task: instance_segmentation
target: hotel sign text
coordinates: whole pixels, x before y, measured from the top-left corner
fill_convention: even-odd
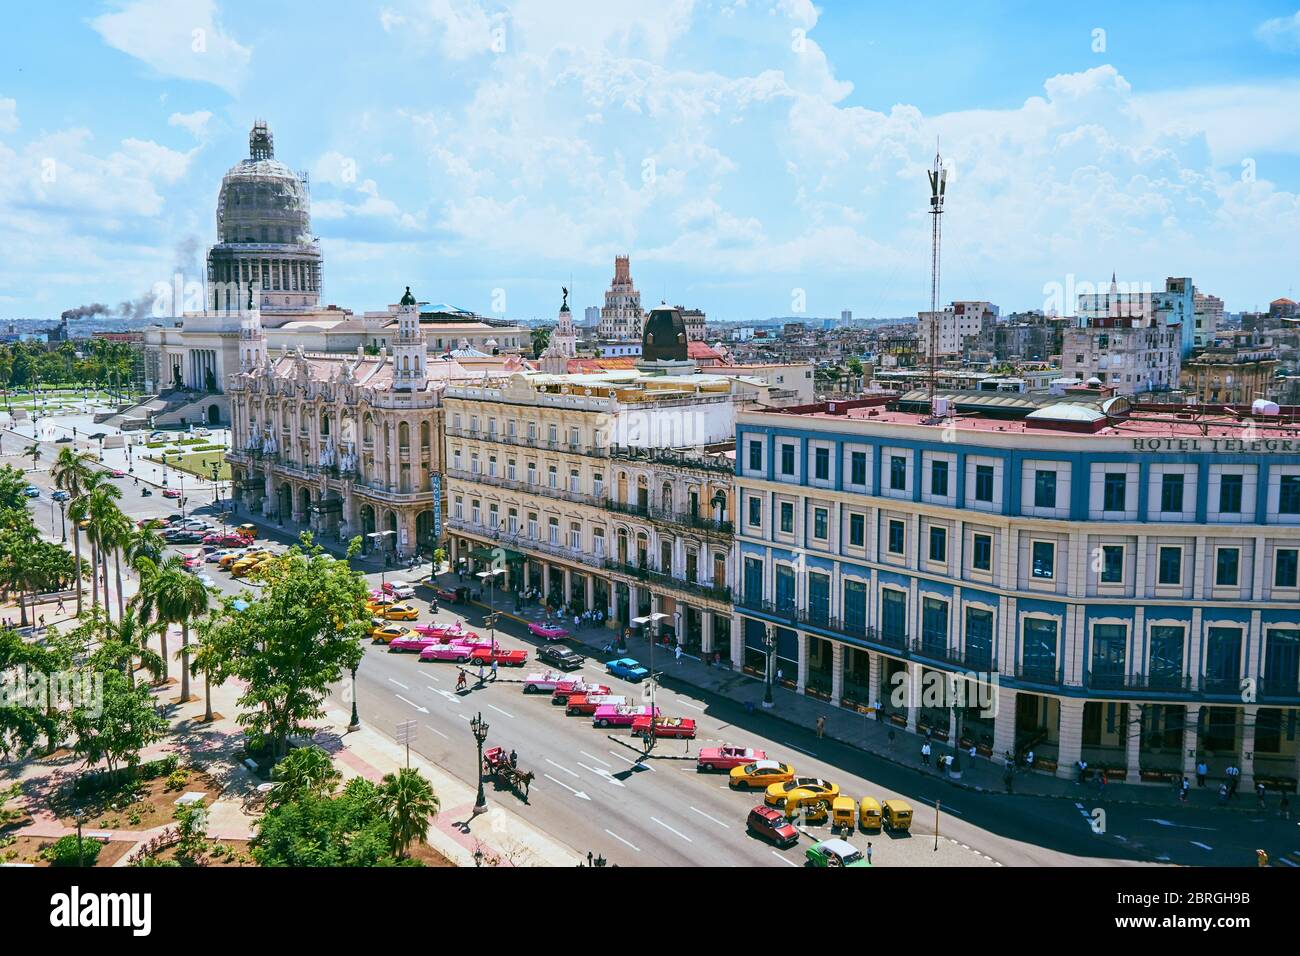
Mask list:
[[[1154,452],[1279,453],[1300,454],[1300,439],[1188,438],[1139,438],[1131,440],[1136,451]]]

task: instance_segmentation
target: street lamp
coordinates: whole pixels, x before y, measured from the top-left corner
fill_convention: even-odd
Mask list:
[[[396,532],[392,530],[371,532],[366,536],[374,542],[377,551],[384,551],[384,541],[389,536],[395,536]],[[386,577],[387,561],[381,569],[381,591],[386,581]]]
[[[471,729],[477,743],[478,759],[478,778],[479,782],[476,803],[474,809],[476,815],[487,810],[486,797],[483,782],[483,746],[488,734],[489,726],[482,718],[480,711],[470,722]]]
[[[643,628],[649,640],[650,649],[649,651],[650,691],[651,716],[654,717],[654,707],[657,676],[654,671],[653,661],[654,647],[658,634],[660,621],[667,618],[667,614],[656,611],[641,617],[633,618],[631,623]]]
[[[493,648],[496,648],[495,635],[496,616],[494,602],[495,581],[497,577],[508,573],[505,568],[499,567],[475,573],[476,576],[488,586],[489,594],[490,612],[488,618],[488,624],[490,628],[490,636]]]
[[[765,630],[763,641],[763,645],[765,649],[766,667],[765,694],[761,706],[771,709],[774,705],[772,690],[772,684],[774,672],[773,665],[773,659],[776,643],[772,629],[769,625]]]
[[[354,665],[351,670],[352,686],[352,708],[351,719],[349,727],[347,728],[349,732],[355,732],[361,727],[357,705],[356,680],[357,666]]]

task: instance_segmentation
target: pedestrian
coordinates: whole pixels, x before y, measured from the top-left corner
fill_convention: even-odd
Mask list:
[[[1026,755],[1025,761],[1026,765],[1026,769],[1032,770],[1034,766],[1034,752],[1030,749]]]
[[[498,663],[495,659],[492,661],[491,672],[491,680],[494,682],[498,679]]]
[[[39,625],[43,630],[45,627],[45,616],[43,613],[39,615]]]
[[[1179,789],[1179,798],[1181,803],[1186,804],[1188,800],[1188,794],[1190,785],[1186,776],[1182,777]]]
[[[1108,778],[1107,771],[1103,769],[1099,777],[1099,784],[1098,797],[1100,798],[1104,793],[1105,788],[1108,782]]]
[[[868,864],[872,865],[873,851],[872,843],[868,841],[866,849],[866,856]]]
[[[1285,820],[1290,820],[1290,803],[1287,793],[1283,791],[1280,798],[1279,807],[1279,816]]]
[[[510,766],[513,768],[517,768],[517,754],[514,748],[512,748],[509,757]]]
[[[1077,772],[1077,781],[1079,784],[1083,784],[1086,778],[1087,764],[1086,760],[1081,758],[1076,762]]]
[[[679,666],[682,664],[683,652],[682,644],[678,643],[675,650],[675,657],[676,661]]]
[[[819,739],[823,738],[826,718],[822,715],[817,717],[816,724],[817,735]]]
[[[484,682],[485,676],[485,667],[484,662],[480,660],[478,667],[478,681],[480,685]]]
[[[1236,798],[1239,781],[1239,769],[1234,765],[1230,765],[1226,771],[1228,778],[1228,794],[1230,798]]]
[[[1257,849],[1256,853],[1257,855],[1257,863],[1258,867],[1265,868],[1269,866],[1269,858],[1267,853],[1262,849]]]
[[[776,674],[776,683],[781,684],[783,680],[783,670],[780,668],[778,668]]]
[[[1219,803],[1221,806],[1225,804],[1228,798],[1229,793],[1227,783],[1220,783],[1219,794]]]
[[[973,762],[977,756],[977,748],[975,744],[972,744],[969,749],[969,756],[972,761]]]
[[[1263,811],[1266,807],[1266,786],[1261,782],[1256,784],[1256,791],[1258,803],[1258,808]]]
[[[56,611],[57,614],[62,615],[66,614],[65,606],[62,600],[59,600]]]
[[[883,713],[880,701],[877,699],[874,704],[873,708],[877,721],[883,720]]]
[[[891,752],[894,750],[895,740],[895,732],[892,727],[888,732],[888,741],[889,749]]]
[[[929,766],[930,762],[930,756],[931,750],[929,742],[925,740],[921,747],[921,755],[923,766]]]
[[[1202,789],[1205,785],[1206,779],[1208,772],[1208,768],[1203,759],[1197,763],[1195,770],[1197,781],[1197,786]]]

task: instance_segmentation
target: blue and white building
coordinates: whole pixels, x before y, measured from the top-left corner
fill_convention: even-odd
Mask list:
[[[865,712],[876,702],[898,725],[976,744],[986,754],[1034,752],[1039,767],[1069,776],[1079,758],[1130,781],[1177,778],[1204,759],[1215,776],[1230,764],[1241,768],[1243,787],[1258,779],[1296,787],[1300,664],[1300,417],[1293,408],[1253,421],[1231,413],[1198,418],[1099,394],[1050,398],[969,392],[940,393],[933,405],[922,391],[904,396],[743,412],[737,418],[736,596],[731,660],[756,676],[768,673],[767,640],[775,642],[771,673],[793,690]],[[938,678],[952,687],[953,675],[965,675],[990,694],[997,707],[955,706],[915,692]]]

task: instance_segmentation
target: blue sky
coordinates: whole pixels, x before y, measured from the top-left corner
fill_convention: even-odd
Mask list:
[[[925,169],[938,141],[953,170],[945,223],[943,298],[990,298],[1006,310],[1041,307],[1051,285],[1120,279],[1159,284],[1166,275],[1189,275],[1237,311],[1297,292],[1295,238],[1300,232],[1300,15],[1296,3],[1054,5],[1038,3],[892,4],[771,0],[392,0],[386,3],[275,4],[209,0],[117,0],[105,3],[25,5],[10,11],[0,45],[0,317],[47,317],[82,303],[134,300],[180,268],[197,279],[197,256],[214,238],[214,203],[222,172],[246,153],[248,126],[259,116],[272,124],[279,159],[311,173],[315,231],[325,247],[325,299],[358,310],[382,308],[410,284],[419,297],[520,319],[553,316],[563,283],[578,307],[599,303],[617,252],[628,252],[645,304],[666,298],[732,321],[794,313],[802,297],[809,315],[907,315],[929,304]]]

